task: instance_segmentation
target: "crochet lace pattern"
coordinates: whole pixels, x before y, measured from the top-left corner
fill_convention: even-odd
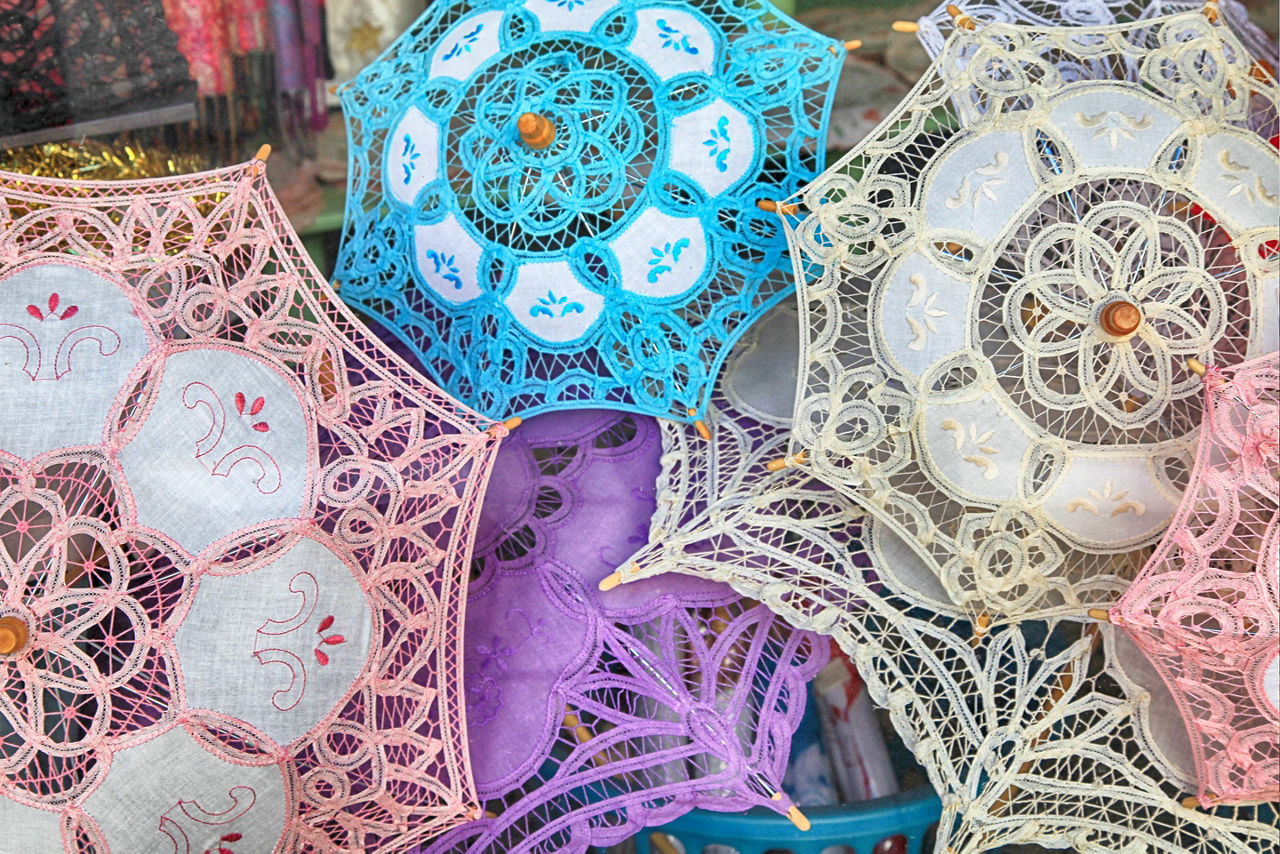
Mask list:
[[[744,595],[757,598],[797,627],[829,633],[855,660],[877,704],[888,709],[896,728],[924,766],[945,804],[936,850],[962,854],[978,854],[1007,844],[1030,843],[1089,851],[1249,852],[1269,849],[1279,829],[1271,806],[1215,806],[1209,811],[1189,811],[1179,801],[1196,786],[1190,744],[1176,705],[1160,677],[1127,635],[1111,626],[1073,618],[980,625],[948,600],[934,574],[892,530],[795,466],[771,474],[764,464],[778,454],[787,419],[777,413],[794,386],[786,368],[799,331],[783,305],[746,335],[726,364],[711,410],[712,443],[682,425],[664,425],[664,471],[651,538],[622,569],[624,582],[669,570],[727,582]],[[921,591],[930,589],[937,606],[921,606]]]
[[[477,808],[462,723],[462,603],[476,514],[502,429],[428,385],[357,323],[315,271],[272,194],[260,161],[233,168],[172,179],[125,183],[73,182],[0,173],[0,621],[0,647],[0,825],[12,850],[102,852],[174,846],[192,851],[400,850],[472,816]]]
[[[1280,329],[1277,289],[1277,129],[1275,84],[1225,27],[1196,12],[1152,21],[1082,30],[991,23],[974,31],[960,29],[902,106],[872,135],[792,200],[800,214],[787,220],[800,287],[803,374],[789,456],[862,503],[918,553],[938,581],[919,594],[932,607],[953,602],[986,619],[1072,613],[1112,603],[1146,555],[1127,556],[1154,544],[1172,517],[1185,483],[1200,412],[1199,381],[1183,364],[1188,356],[1230,364],[1275,349]]]
[[[389,50],[340,91],[350,138],[350,189],[337,272],[344,298],[376,315],[420,354],[431,375],[449,392],[495,418],[596,405],[689,421],[701,417],[711,382],[734,339],[794,286],[784,261],[786,242],[776,217],[757,208],[757,201],[787,196],[816,174],[822,161],[832,91],[845,48],[789,20],[764,0],[663,2],[642,0],[479,0],[434,4]],[[549,121],[555,132],[545,148],[524,143],[516,126],[524,115]]]
[[[725,585],[678,575],[601,592],[596,585],[646,533],[661,449],[656,419],[633,414],[586,410],[531,418],[502,443],[475,549],[475,577],[468,594],[467,712],[473,767],[487,817],[458,829],[430,846],[429,852],[583,852],[589,847],[615,844],[645,828],[672,820],[695,806],[732,812],[762,805],[784,813],[793,805],[780,790],[791,738],[805,704],[805,686],[827,660],[826,639],[792,629],[765,606],[743,599]]]
[[[1208,807],[1223,801],[1280,800],[1280,494],[1277,481],[1280,452],[1280,354],[1273,354],[1233,368],[1211,369],[1204,379],[1204,420],[1191,484],[1166,536],[1111,616],[1155,664],[1186,721],[1195,758],[1201,805]]]

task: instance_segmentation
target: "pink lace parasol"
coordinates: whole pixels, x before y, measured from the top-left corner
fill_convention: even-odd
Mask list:
[[[484,420],[425,383],[366,333],[317,276],[276,203],[259,160],[233,168],[175,179],[113,184],[42,180],[0,172],[0,765],[0,848],[15,851],[399,851],[476,813],[461,719],[461,609],[475,518],[503,427]]]
[[[1199,802],[1206,807],[1221,803],[1280,799],[1280,527],[1278,523],[1277,463],[1280,440],[1280,354],[1274,353],[1230,369],[1210,368],[1204,375],[1205,407],[1196,463],[1189,488],[1168,532],[1141,573],[1110,614],[1154,663],[1178,704],[1190,734],[1199,784]]]

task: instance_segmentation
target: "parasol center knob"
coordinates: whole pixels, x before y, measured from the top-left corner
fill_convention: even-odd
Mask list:
[[[1123,300],[1117,300],[1106,305],[1102,310],[1099,317],[1099,322],[1103,331],[1113,337],[1126,337],[1131,335],[1138,329],[1142,322],[1142,315],[1137,306],[1130,302]]]
[[[517,121],[517,130],[522,141],[531,148],[537,150],[545,149],[552,144],[556,136],[555,125],[545,116],[531,112],[527,112],[520,115]]]
[[[0,617],[0,655],[5,655],[17,653],[26,645],[29,637],[29,628],[22,619],[12,616]]]

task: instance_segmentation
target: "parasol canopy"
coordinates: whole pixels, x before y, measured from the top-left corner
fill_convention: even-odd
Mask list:
[[[845,48],[794,23],[763,0],[664,2],[645,0],[483,0],[435,4],[374,63],[340,91],[349,128],[351,188],[336,276],[346,299],[378,316],[420,355],[430,374],[448,391],[496,419],[597,404],[688,421],[701,417],[711,382],[736,336],[793,287],[783,263],[786,244],[776,217],[757,208],[757,201],[789,195],[821,167],[831,92]]]
[[[1277,487],[1280,422],[1280,355],[1274,353],[1244,364],[1223,369],[1211,368],[1204,378],[1204,416],[1195,468],[1184,500],[1167,533],[1134,584],[1110,613],[1110,620],[1124,629],[1158,669],[1185,719],[1194,750],[1200,803],[1207,807],[1223,801],[1280,800],[1280,491]]]
[[[987,620],[1039,613],[1080,613],[1087,604],[1109,604],[1141,564],[1124,556],[1153,544],[1167,526],[1180,498],[1199,421],[1198,379],[1183,364],[1188,356],[1230,363],[1275,349],[1280,328],[1277,304],[1277,214],[1276,88],[1226,29],[1197,12],[1110,28],[1104,41],[1078,40],[1072,30],[993,23],[974,31],[960,30],[901,107],[877,131],[785,206],[800,286],[803,375],[788,458],[857,499],[917,552],[950,600]],[[1136,64],[1136,79],[1080,79],[1059,73],[1074,58],[1099,66]],[[960,77],[942,73],[960,55],[967,57]]]
[[[657,421],[648,416],[584,409],[531,418],[503,443],[481,516],[467,613],[466,706],[473,769],[487,815],[434,842],[429,852],[576,852],[617,843],[647,826],[665,823],[695,807],[737,811],[761,804],[805,822],[781,788],[791,736],[803,711],[806,684],[826,662],[826,642],[815,634],[794,631],[768,609],[735,594],[727,585],[677,575],[600,592],[596,584],[643,538],[655,506],[653,487],[662,451]]]
[[[0,174],[0,653],[0,817],[6,847],[29,852],[399,850],[476,814],[461,716],[461,607],[475,517],[502,428],[427,385],[372,338],[336,300],[304,255],[256,160],[233,168],[177,178],[128,183],[76,182]]]

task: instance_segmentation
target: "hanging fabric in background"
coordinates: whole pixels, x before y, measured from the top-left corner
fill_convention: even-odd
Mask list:
[[[160,0],[0,0],[0,134],[12,134],[191,101],[196,91],[187,62],[167,25]]]
[[[423,0],[329,0],[325,5],[327,50],[332,69],[331,82],[337,84],[351,79],[375,58],[425,10],[427,3]]]
[[[305,139],[308,131],[323,129],[327,121],[327,109],[324,90],[323,37],[320,3],[316,0],[271,0],[270,10],[276,57],[275,63],[277,94],[282,128],[289,138]]]

